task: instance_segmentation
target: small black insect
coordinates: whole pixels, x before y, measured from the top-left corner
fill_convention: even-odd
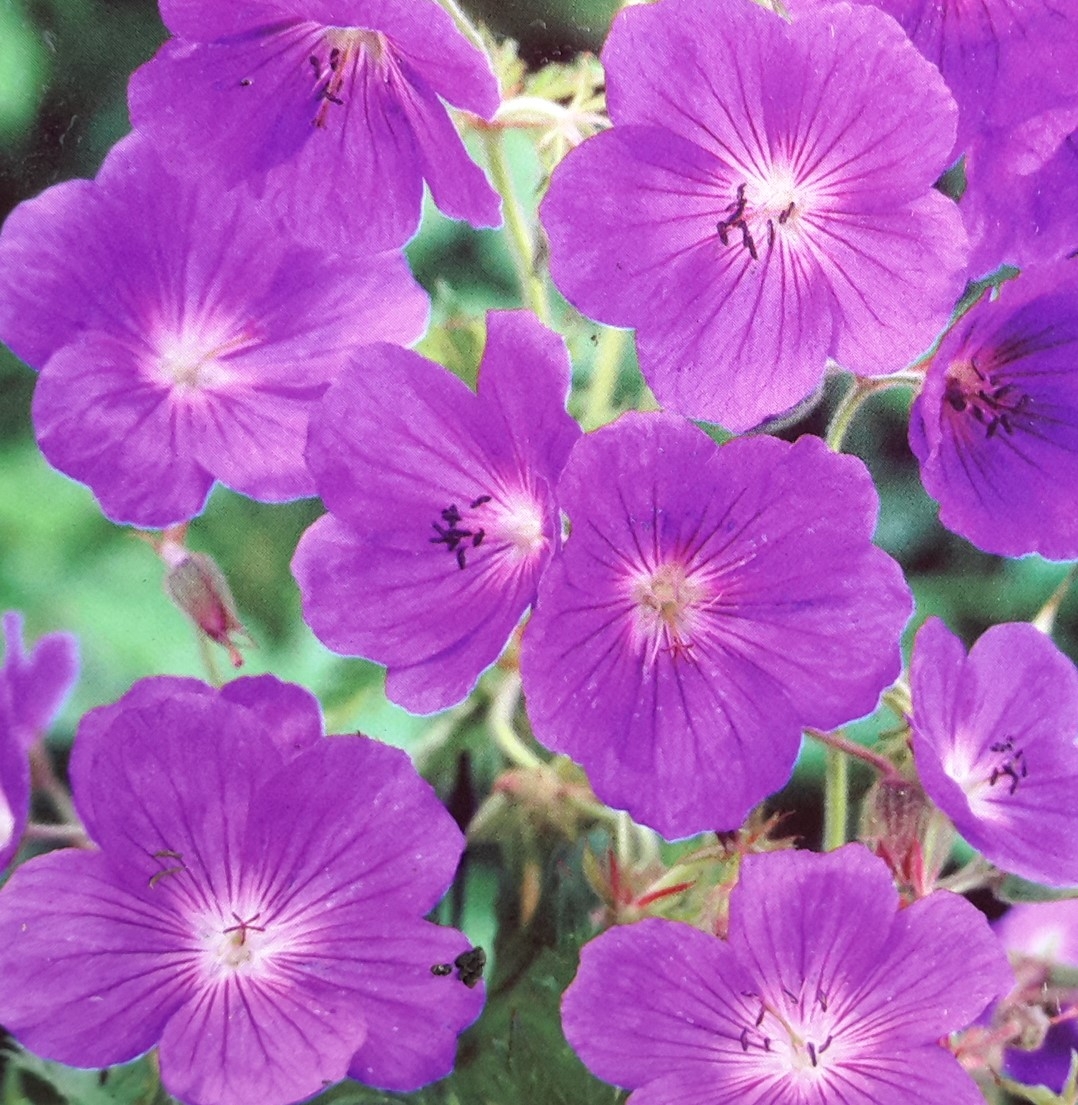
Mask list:
[[[239,81],[240,87],[250,87],[253,83],[250,78],[244,78]]]
[[[430,966],[431,973],[436,976],[447,976],[451,974],[453,969],[453,965],[448,963],[440,963]]]
[[[486,962],[486,953],[482,947],[477,946],[458,955],[454,961],[454,965],[457,969],[457,978],[470,988],[474,988],[482,978]]]

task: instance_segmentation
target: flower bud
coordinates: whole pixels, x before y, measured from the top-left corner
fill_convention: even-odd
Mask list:
[[[214,560],[206,554],[191,551],[166,536],[157,551],[168,568],[165,579],[165,593],[188,617],[202,634],[226,648],[233,666],[237,668],[242,667],[243,659],[233,638],[233,634],[248,635],[238,616],[231,590],[223,573]]]

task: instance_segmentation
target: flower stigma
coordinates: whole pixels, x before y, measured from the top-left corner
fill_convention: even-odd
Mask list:
[[[695,661],[693,634],[699,628],[696,610],[705,595],[704,588],[687,573],[684,566],[675,562],[666,562],[653,571],[635,579],[632,586],[632,595],[636,608],[636,629],[645,646],[647,662],[654,663],[660,653],[668,653],[674,661],[683,659]]]
[[[165,335],[158,342],[151,373],[156,382],[172,387],[182,394],[224,386],[235,380],[237,376],[226,363],[228,357],[255,344],[255,340],[247,334],[228,337],[224,334],[208,335],[202,332],[187,331],[177,335]]]
[[[326,128],[332,106],[343,107],[346,101],[344,96],[346,80],[354,83],[361,62],[365,59],[376,67],[389,55],[386,35],[364,28],[330,27],[321,35],[318,45],[308,58],[320,105],[312,124],[319,129]]]

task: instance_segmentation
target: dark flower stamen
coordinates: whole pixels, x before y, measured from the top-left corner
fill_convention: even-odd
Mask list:
[[[991,374],[981,370],[973,357],[967,362],[957,362],[948,371],[945,394],[946,401],[955,411],[961,413],[969,410],[973,418],[985,428],[986,438],[992,438],[1001,428],[1008,434],[1014,434],[1013,418],[1026,412],[1031,398],[1012,383],[998,384]]]
[[[483,528],[470,529],[462,528],[461,524],[465,519],[458,506],[454,503],[439,512],[444,525],[436,521],[432,523],[437,535],[429,539],[431,544],[444,544],[449,552],[454,553],[459,568],[463,570],[467,566],[466,555],[468,540],[473,549],[480,548],[487,534]],[[482,495],[471,501],[469,509],[476,509],[491,501],[491,495]]]
[[[736,228],[740,231],[741,239],[740,243],[754,261],[759,259],[758,248],[747,218],[753,213],[749,211],[746,193],[747,184],[743,183],[737,187],[735,201],[727,206],[728,215],[716,224],[716,231],[723,246],[731,244],[730,231]],[[777,234],[774,219],[769,217],[765,220],[767,231],[767,246],[770,250],[774,245]],[[780,226],[786,224],[795,209],[795,205],[792,200],[777,216],[777,221]]]
[[[1028,768],[1024,755],[1024,751],[1015,747],[1013,738],[1008,737],[1004,740],[995,742],[990,745],[990,750],[1006,757],[1000,763],[993,767],[989,779],[989,786],[994,786],[1000,779],[1005,777],[1010,779],[1009,795],[1013,795],[1016,791],[1021,780],[1028,776]]]

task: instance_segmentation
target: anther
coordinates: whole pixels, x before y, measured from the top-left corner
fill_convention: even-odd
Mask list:
[[[336,71],[338,67],[341,52],[339,48],[335,47],[331,49],[329,57],[329,65],[331,70]]]
[[[749,1048],[749,1040],[748,1038],[750,1030],[747,1026],[742,1031],[740,1035],[739,1040],[743,1052],[748,1052]]]
[[[824,1043],[817,1048],[817,1054],[823,1054],[830,1046],[833,1039],[833,1035],[829,1035],[824,1042]]]
[[[478,548],[482,543],[485,537],[485,530],[480,529],[475,532],[472,538],[472,543],[473,547]]]
[[[321,64],[316,56],[312,55],[307,59],[313,70],[314,74],[316,80],[320,79],[322,74]]]
[[[778,219],[779,225],[785,225],[785,224],[793,213],[795,205],[792,200],[787,207],[779,214]]]
[[[491,501],[493,496],[487,495],[482,495],[474,499],[470,504],[470,509],[475,509]]]
[[[814,1068],[818,1065],[817,1060],[817,1055],[815,1046],[811,1041],[806,1044],[811,1064]]]

